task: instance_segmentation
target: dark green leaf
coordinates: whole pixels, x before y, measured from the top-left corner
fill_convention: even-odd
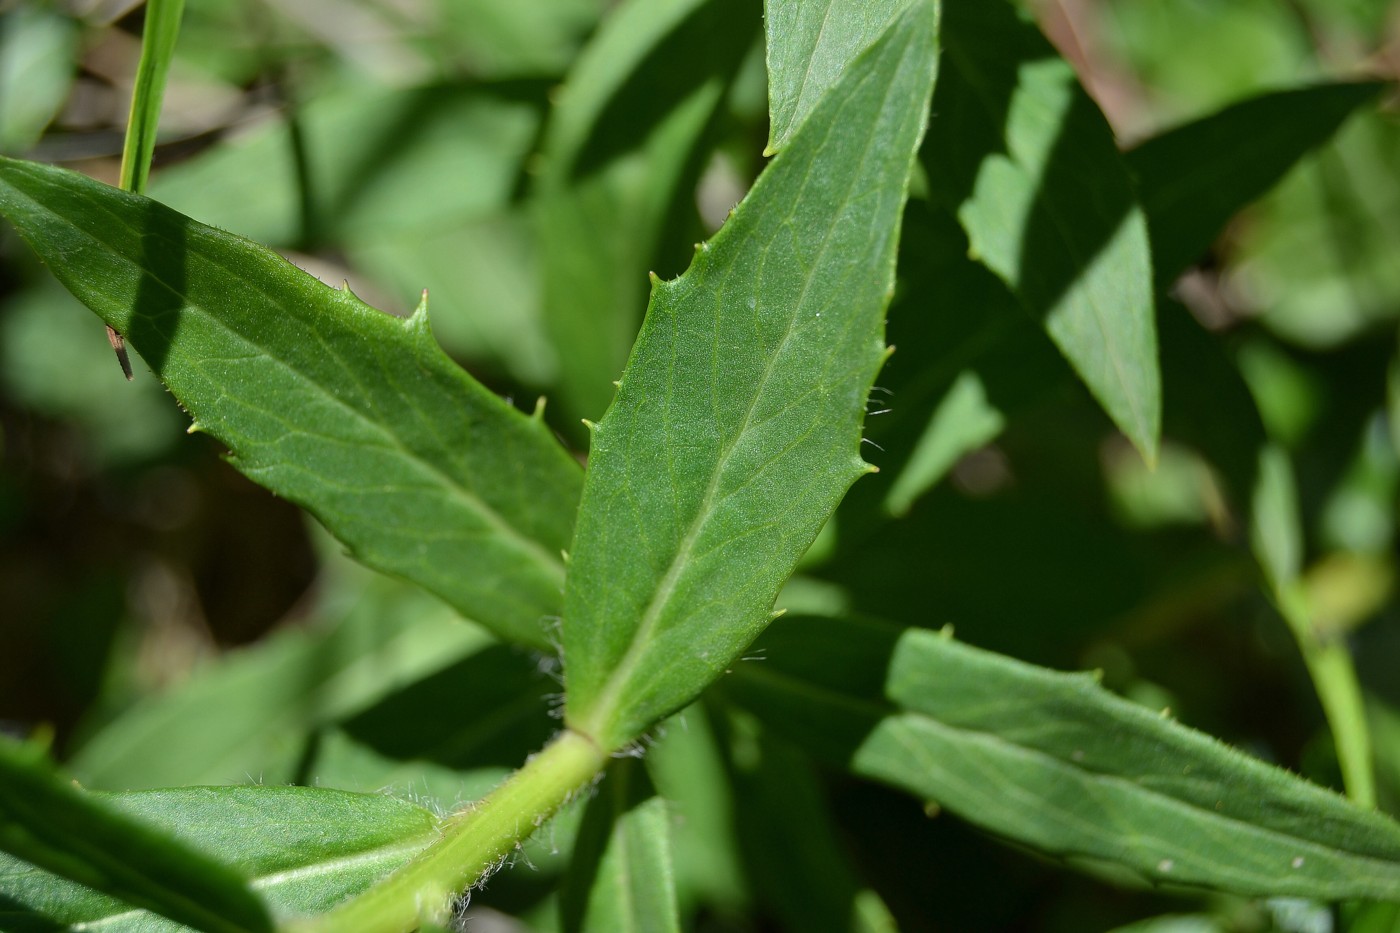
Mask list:
[[[0,849],[38,867],[30,869],[14,859],[1,861],[0,876],[9,875],[0,886],[7,898],[29,903],[52,917],[59,891],[78,889],[71,880],[210,933],[270,933],[272,925],[265,907],[249,889],[244,877],[221,852],[217,860],[193,849],[165,827],[154,825],[140,813],[123,812],[108,800],[82,791],[60,776],[46,760],[41,747],[0,738]]]
[[[618,931],[680,933],[670,847],[670,817],[666,801],[656,795],[639,760],[626,758],[613,762],[597,795],[590,800],[579,830],[572,859],[560,892],[563,928],[566,933],[614,933]]]
[[[869,469],[858,456],[859,428],[871,380],[883,359],[883,310],[890,291],[899,220],[933,75],[935,48],[933,5],[919,2],[844,74],[711,243],[701,246],[689,272],[674,282],[655,282],[648,316],[613,405],[596,429],[569,576],[563,634],[567,684],[567,721],[609,749],[630,741],[662,716],[686,704],[764,628],[779,588],[851,483]]]
[[[194,429],[214,434],[231,448],[235,465],[255,481],[312,511],[363,563],[418,583],[505,637],[543,648],[549,644],[543,620],[557,612],[563,572],[559,551],[567,543],[580,482],[578,468],[538,417],[526,417],[476,383],[447,358],[432,338],[425,306],[405,321],[376,312],[347,291],[328,288],[262,247],[194,222],[153,202],[58,169],[10,160],[0,163],[0,208],[72,291],[131,342],[194,418]]]
[[[1400,897],[1400,825],[1100,688],[1092,675],[1058,673],[962,645],[937,632],[821,619],[798,619],[775,626],[764,639],[765,663],[746,666],[727,684],[763,720],[828,760],[931,801],[994,833],[1050,853],[1123,866],[1154,882],[1199,885],[1250,895],[1392,899]]]
[[[1012,5],[971,0],[949,0],[944,5],[945,70],[932,108],[935,114],[923,155],[933,194],[955,211],[967,230],[973,255],[1004,279],[1063,352],[1098,401],[1149,462],[1155,457],[1160,419],[1161,393],[1153,312],[1152,270],[1146,223],[1127,170],[1105,119],[1077,82],[1073,70],[1031,24],[1019,18]]]
[[[1339,83],[1287,90],[1248,99],[1209,116],[1150,138],[1127,154],[1128,166],[1138,179],[1138,190],[1150,229],[1157,285],[1165,288],[1207,249],[1231,217],[1275,185],[1306,153],[1325,142],[1354,111],[1375,98],[1383,86],[1378,83]]]

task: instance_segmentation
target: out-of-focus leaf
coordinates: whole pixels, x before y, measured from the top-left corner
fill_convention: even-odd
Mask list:
[[[756,11],[748,0],[635,0],[618,6],[572,69],[552,115],[532,207],[541,258],[544,320],[556,348],[564,400],[571,410],[594,419],[606,408],[635,336],[645,300],[645,273],[665,257],[664,226],[688,197],[703,164],[698,147],[749,44],[745,23],[757,32]]]
[[[956,212],[968,232],[973,254],[1006,281],[1063,352],[1098,401],[1149,462],[1155,458],[1160,421],[1161,392],[1153,307],[1152,269],[1145,218],[1107,122],[1076,80],[1073,70],[1031,24],[1019,18],[1012,5],[974,0],[949,0],[944,5],[945,74],[939,85],[923,160],[934,196]]]
[[[514,377],[534,385],[546,385],[554,375],[555,358],[545,342],[540,317],[533,237],[512,204],[522,180],[523,162],[537,139],[545,87],[533,82],[440,84],[401,90],[349,88],[310,99],[291,118],[234,139],[153,177],[151,195],[191,217],[268,244],[337,247],[381,291],[406,305],[426,287],[432,293],[436,334],[450,352],[505,369]]]
[[[1197,121],[1180,126],[1141,143],[1126,155],[1129,167],[1137,178],[1139,195],[1148,220],[1157,285],[1165,288],[1207,249],[1229,219],[1276,184],[1306,153],[1325,142],[1353,112],[1376,97],[1383,85],[1373,82],[1329,84],[1294,89],[1251,98]]]
[[[1338,346],[1381,322],[1394,321],[1400,312],[1400,233],[1393,221],[1400,203],[1400,179],[1393,167],[1400,162],[1400,122],[1385,113],[1362,113],[1341,129],[1333,142],[1308,159],[1251,212],[1251,223],[1234,247],[1224,279],[1237,304],[1261,314],[1263,323],[1286,340],[1316,349]]]
[[[270,933],[272,925],[266,909],[225,854],[210,846],[217,858],[205,855],[162,826],[154,825],[141,814],[124,813],[109,801],[80,790],[61,777],[45,758],[42,747],[0,739],[0,849],[18,858],[0,860],[4,896],[53,916],[64,891],[85,886],[210,933]]]
[[[877,895],[860,882],[829,817],[830,806],[815,775],[813,761],[796,748],[764,731],[753,717],[736,711],[730,718],[729,738],[737,807],[736,821],[744,846],[745,864],[758,901],[789,930],[841,933],[894,933],[896,925]]]
[[[1000,434],[1006,423],[1005,415],[989,401],[982,379],[975,370],[969,369],[961,372],[938,403],[904,467],[891,487],[886,502],[887,509],[896,516],[906,513],[915,499],[934,484],[965,454],[992,441]]]
[[[437,819],[424,809],[390,797],[302,787],[194,788],[92,796],[105,807],[176,838],[190,866],[206,861],[205,851],[250,879],[252,886],[280,916],[318,912],[360,891],[401,865],[435,838]],[[167,933],[187,929],[16,860],[0,859],[0,887],[5,893],[4,918],[38,925],[43,917],[68,927],[130,933]],[[223,924],[206,930],[271,928]],[[172,871],[162,879],[169,883],[183,876]]]
[[[235,465],[252,479],[311,511],[366,564],[422,585],[470,617],[511,639],[548,648],[543,618],[557,614],[563,572],[560,550],[567,543],[581,480],[578,468],[538,417],[526,417],[480,386],[446,357],[431,335],[425,305],[406,322],[383,315],[347,292],[326,287],[262,247],[194,222],[158,204],[67,172],[30,163],[0,162],[0,208],[72,291],[129,340],[194,418],[194,428],[215,435],[232,449]]]
[[[463,621],[435,601],[400,584],[373,580],[347,586],[354,598],[353,608],[327,631],[289,630],[208,666],[175,691],[144,700],[100,729],[81,745],[69,764],[86,785],[104,789],[129,790],[193,784],[286,783],[298,780],[298,765],[317,731],[363,711],[390,692],[451,667],[460,659],[483,651],[491,642],[489,634]]]
[[[1057,673],[972,648],[935,632],[844,621],[799,618],[774,626],[762,640],[767,661],[742,667],[725,685],[765,722],[825,759],[922,797],[990,831],[1053,854],[1115,864],[1154,881],[1205,886],[1248,895],[1390,899],[1400,898],[1400,825],[1103,690],[1092,675]]]
[[[445,220],[494,213],[508,203],[539,125],[537,94],[531,86],[460,83],[396,90],[356,87],[316,97],[295,113],[306,177],[299,178],[291,125],[286,120],[233,140],[154,176],[149,191],[154,198],[198,220],[267,244],[297,245],[329,238],[337,242],[381,239],[399,230],[437,226]]]
[[[34,143],[62,106],[76,73],[74,65],[80,38],[79,23],[46,5],[21,4],[6,11],[0,22],[0,153],[20,153]]]
[[[770,121],[768,153],[776,153],[858,54],[880,36],[911,0],[765,0],[765,19]]]
[[[442,34],[438,37],[443,53],[465,62],[472,72],[497,77],[558,76],[576,55],[578,46],[608,7],[606,0],[455,0],[436,8],[443,19]]]
[[[613,762],[597,795],[590,800],[582,821],[571,861],[560,892],[563,931],[567,933],[610,933],[627,930],[679,933],[680,927],[671,857],[669,817],[665,800],[656,795],[639,760],[624,758]]]
[[[839,80],[710,244],[701,246],[689,271],[675,282],[654,282],[651,308],[612,407],[595,429],[584,499],[569,572],[563,633],[567,686],[566,721],[607,748],[616,748],[695,697],[765,627],[777,592],[851,483],[869,469],[858,456],[859,428],[870,383],[883,358],[883,312],[891,286],[899,220],[932,83],[936,49],[933,5],[914,5]]]
[[[734,792],[710,718],[703,704],[694,704],[664,723],[645,759],[649,774],[660,796],[666,800],[675,826],[672,842],[678,901],[682,916],[688,916],[701,905],[721,916],[740,913],[748,904],[750,895],[738,849],[734,811]]]

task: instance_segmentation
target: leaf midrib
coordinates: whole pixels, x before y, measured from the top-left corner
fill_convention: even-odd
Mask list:
[[[715,497],[727,465],[739,443],[750,428],[754,412],[772,376],[775,365],[795,333],[799,311],[804,307],[818,269],[834,238],[826,235],[812,263],[805,269],[801,292],[795,301],[782,339],[765,361],[762,377],[750,397],[741,426],[733,435],[717,460],[698,508],[665,575],[655,591],[625,652],[593,704],[590,716],[595,722],[590,732],[595,731],[597,717],[611,718],[611,710],[634,670],[642,663],[653,633],[688,566],[691,553],[712,512]],[[861,174],[873,148],[874,138],[873,134],[867,136],[859,163],[861,169],[847,174],[847,190],[840,203],[847,204],[851,201],[850,193]],[[787,215],[777,228],[784,229],[802,199],[800,194],[791,200]],[[829,144],[834,129],[829,128],[816,153]],[[885,89],[880,113],[893,90],[893,81]],[[803,177],[802,188],[806,187],[811,177],[810,169]],[[772,243],[764,247],[765,256]],[[745,242],[753,235],[746,232]]]

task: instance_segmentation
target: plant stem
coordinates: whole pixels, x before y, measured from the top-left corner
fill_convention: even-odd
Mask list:
[[[495,867],[516,845],[537,830],[569,797],[593,779],[607,762],[607,754],[591,739],[567,728],[487,797],[444,821],[440,838],[401,869],[362,894],[320,916],[282,923],[284,933],[328,933],[351,930],[361,933],[409,933],[426,920],[441,921],[452,898]]]
[[[1276,595],[1278,609],[1293,633],[1332,732],[1344,786],[1348,797],[1361,806],[1375,808],[1377,803],[1371,741],[1366,719],[1364,702],[1352,658],[1344,642],[1339,639],[1322,640],[1316,632],[1301,583],[1296,581],[1281,588]]]

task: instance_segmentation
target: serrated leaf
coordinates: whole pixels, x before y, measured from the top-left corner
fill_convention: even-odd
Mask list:
[[[909,5],[909,0],[765,0],[765,18],[770,121],[768,152],[773,154],[783,147],[798,125],[807,117],[854,59],[889,28],[890,23]]]
[[[24,902],[31,898],[51,916],[55,890],[88,887],[210,933],[271,933],[272,923],[266,909],[227,860],[211,858],[145,820],[129,816],[101,798],[80,790],[60,776],[37,746],[4,739],[0,741],[0,849],[18,858],[0,860],[0,886],[7,898]],[[39,867],[27,870],[19,858]]]
[[[655,282],[649,313],[611,409],[596,429],[570,569],[563,631],[567,693],[566,721],[610,749],[630,741],[660,718],[686,704],[762,630],[779,588],[853,480],[868,469],[857,453],[864,400],[884,354],[881,317],[891,286],[898,223],[933,75],[935,48],[933,6],[922,2],[912,8],[841,78],[712,242],[701,247],[688,273],[672,283]]]
[[[567,542],[580,483],[579,469],[539,419],[525,416],[483,388],[449,360],[432,338],[425,306],[405,321],[377,312],[347,291],[328,288],[262,247],[198,223],[158,204],[66,171],[7,159],[0,163],[0,209],[75,295],[132,343],[194,418],[195,426],[228,444],[236,466],[255,481],[312,511],[363,563],[421,585],[504,637],[546,649],[550,643],[542,620],[557,613],[563,572],[560,550]]]
[[[668,802],[656,795],[639,760],[620,758],[611,765],[604,783],[585,810],[574,847],[574,853],[560,891],[560,908],[564,933],[614,933],[620,931],[679,933],[680,927],[671,854]]]
[[[1057,673],[963,645],[937,632],[835,620],[799,619],[775,626],[763,639],[766,661],[746,667],[726,684],[761,719],[818,755],[862,775],[904,789],[990,831],[1047,853],[1120,865],[1154,882],[1204,886],[1247,895],[1390,899],[1400,898],[1400,824],[1103,690],[1093,675]]]
[[[540,249],[544,320],[558,349],[562,393],[571,410],[595,419],[607,406],[635,335],[645,300],[645,272],[664,258],[666,243],[662,233],[680,198],[689,196],[703,162],[696,152],[758,26],[756,11],[748,0],[633,0],[615,9],[570,72],[553,111],[531,210]]]
[[[91,796],[102,804],[180,840],[181,848],[210,853],[252,880],[251,885],[281,916],[318,912],[363,889],[395,869],[435,838],[436,817],[420,807],[390,797],[302,787],[193,788]],[[88,925],[115,933],[164,933],[188,929],[13,859],[0,857],[0,888],[9,900],[0,916],[39,925],[43,918],[66,925]]]
[[[1254,97],[1144,141],[1126,155],[1128,166],[1137,178],[1140,199],[1149,221],[1157,285],[1166,288],[1208,248],[1228,220],[1272,187],[1306,154],[1326,141],[1353,112],[1376,97],[1384,85],[1372,82],[1328,84],[1294,89]]]
[[[980,0],[946,0],[943,13],[946,69],[933,105],[935,115],[923,156],[933,192],[958,214],[967,231],[973,255],[1004,279],[1061,350],[1107,413],[1150,463],[1156,455],[1160,418],[1161,394],[1153,313],[1152,268],[1145,218],[1106,120],[1077,82],[1072,68],[1011,5]]]

